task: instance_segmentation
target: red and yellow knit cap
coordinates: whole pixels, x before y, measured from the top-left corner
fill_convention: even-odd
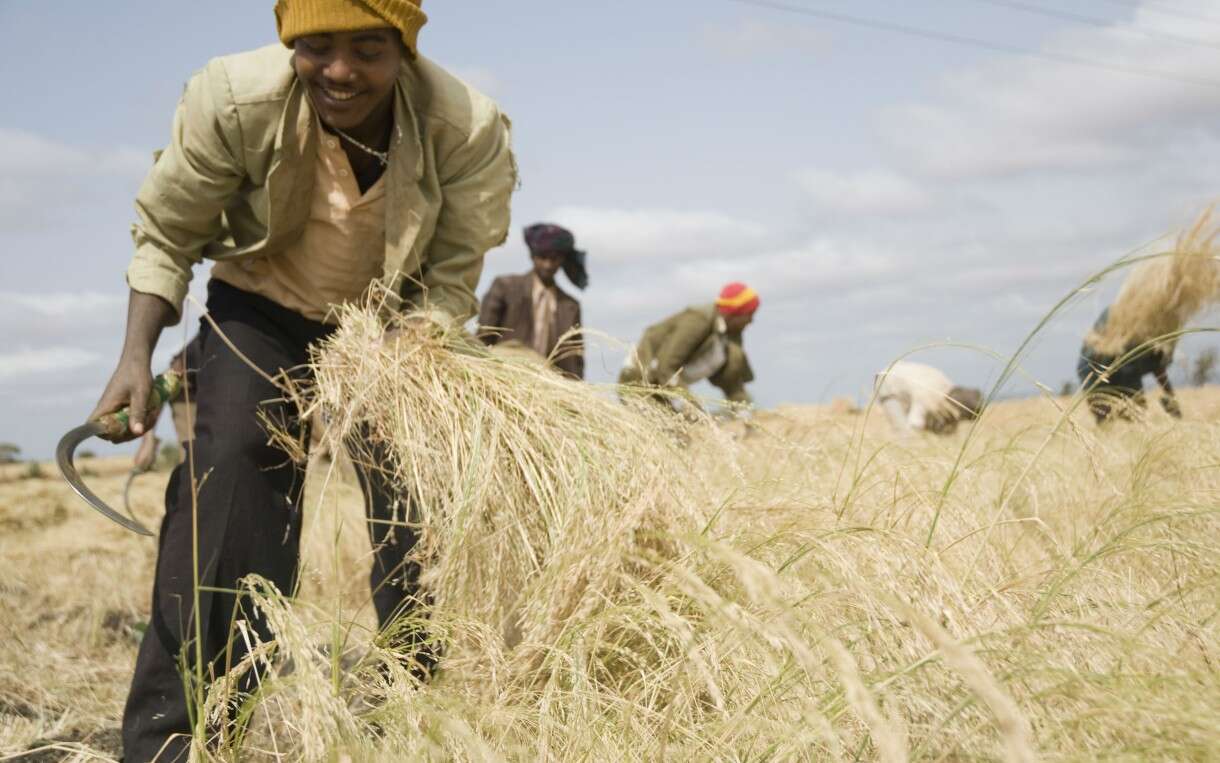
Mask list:
[[[734,282],[727,285],[721,290],[720,295],[716,302],[716,306],[721,314],[726,316],[752,315],[760,305],[760,299],[758,293],[744,283]]]
[[[427,16],[420,8],[421,0],[277,0],[275,11],[280,39],[288,47],[299,37],[313,34],[347,32],[388,26],[399,30],[405,45],[414,56],[417,52],[418,31],[427,23]]]

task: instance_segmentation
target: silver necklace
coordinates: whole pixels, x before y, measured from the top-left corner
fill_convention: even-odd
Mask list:
[[[331,125],[330,127],[340,136],[358,148],[377,159],[383,168],[388,166],[389,156],[389,151],[378,151],[362,143],[338,128]]]

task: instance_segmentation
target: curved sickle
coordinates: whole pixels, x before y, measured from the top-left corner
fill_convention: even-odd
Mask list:
[[[62,474],[74,492],[100,513],[121,526],[138,534],[153,537],[153,533],[140,523],[117,512],[109,506],[84,483],[74,464],[74,453],[80,443],[94,436],[105,433],[105,428],[99,423],[89,423],[76,428],[64,435],[56,448],[56,462]]]
[[[85,484],[74,464],[75,450],[81,442],[95,436],[117,441],[130,436],[129,424],[130,412],[125,408],[120,411],[103,416],[70,431],[62,437],[56,449],[56,462],[62,474],[74,492],[101,514],[123,527],[141,535],[150,536],[155,535],[135,519],[124,516],[110,507]],[[168,371],[155,379],[148,403],[148,411],[157,411],[166,403],[176,398],[182,387],[182,376],[175,372]]]

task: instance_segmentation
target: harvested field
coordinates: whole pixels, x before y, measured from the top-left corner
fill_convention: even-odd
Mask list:
[[[422,690],[404,675],[378,673],[367,584],[368,551],[358,490],[346,465],[313,464],[308,491],[304,587],[295,606],[270,599],[295,668],[268,673],[244,748],[213,744],[217,759],[397,760],[412,757],[483,760],[729,759],[734,760],[1207,760],[1220,748],[1220,391],[1183,392],[1184,422],[1152,412],[1145,423],[1116,425],[1102,435],[1080,411],[1063,421],[1056,399],[993,406],[971,436],[893,438],[881,417],[793,407],[760,414],[750,427],[695,424],[681,435],[622,446],[634,456],[662,454],[673,462],[645,464],[646,480],[625,485],[614,517],[567,494],[537,499],[551,514],[535,521],[525,507],[494,507],[498,496],[514,495],[492,450],[477,489],[460,486],[424,513],[434,528],[438,624],[452,645],[442,674]],[[127,533],[90,512],[46,466],[40,479],[13,465],[0,474],[0,759],[41,748],[43,759],[116,757],[118,718],[147,607],[155,543]],[[142,477],[133,493],[136,515],[154,525],[167,474]],[[90,465],[101,496],[119,502],[126,464],[102,460]],[[561,489],[585,487],[592,498],[613,485],[570,474]],[[458,458],[437,445],[418,464]],[[580,539],[593,530],[627,534]]]

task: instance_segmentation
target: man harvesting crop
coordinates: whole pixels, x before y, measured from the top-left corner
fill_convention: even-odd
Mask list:
[[[736,403],[750,403],[750,398],[745,387],[754,377],[743,347],[743,332],[752,321],[760,303],[759,294],[745,284],[735,282],[724,287],[715,303],[689,307],[648,328],[638,343],[630,352],[619,378],[619,384],[631,387],[686,389],[697,382],[706,380],[723,391],[727,400]]]
[[[1171,249],[1140,260],[1126,278],[1114,301],[1104,310],[1084,339],[1076,370],[1088,399],[1090,410],[1100,424],[1115,416],[1130,419],[1135,410],[1147,406],[1143,391],[1143,377],[1153,375],[1162,389],[1161,405],[1170,416],[1181,417],[1181,411],[1168,375],[1178,340],[1188,324],[1202,312],[1220,302],[1220,262],[1215,243],[1220,232],[1209,207],[1190,228],[1180,234]]]
[[[479,317],[480,337],[487,345],[516,342],[551,360],[555,368],[571,378],[582,379],[584,374],[583,341],[577,333],[564,338],[569,332],[579,328],[581,321],[580,303],[556,285],[556,275],[561,268],[576,287],[582,290],[587,287],[586,253],[576,248],[572,233],[557,225],[541,223],[527,227],[524,233],[533,266],[529,273],[496,278],[482,301]]]
[[[1143,383],[1144,376],[1154,376],[1162,391],[1160,401],[1162,408],[1173,417],[1180,418],[1182,414],[1167,372],[1173,360],[1175,342],[1171,340],[1145,343],[1133,339],[1118,347],[1106,339],[1111,310],[1107,309],[1099,317],[1082,345],[1077,367],[1077,374],[1087,395],[1089,408],[1098,423],[1105,423],[1114,415],[1130,421],[1134,409],[1146,407]]]
[[[417,0],[278,0],[275,10],[281,45],[213,60],[189,82],[175,117],[172,138],[144,183],[137,200],[136,253],[127,274],[130,296],[125,346],[94,415],[135,403],[132,431],[138,435],[151,425],[152,416],[137,413],[150,390],[150,355],[163,328],[179,320],[193,265],[215,258],[207,306],[220,331],[204,325],[195,390],[198,409],[192,453],[193,471],[179,466],[170,481],[157,563],[151,624],[142,640],[122,726],[127,761],[185,760],[193,727],[178,660],[215,677],[242,656],[242,638],[230,639],[235,617],[267,636],[263,622],[231,593],[245,575],[259,574],[286,592],[293,590],[297,574],[302,468],[270,443],[263,420],[299,435],[301,425],[279,389],[262,375],[299,374],[311,345],[332,333],[331,305],[362,298],[377,281],[406,309],[422,311],[416,329],[470,318],[485,252],[504,241],[515,174],[508,123],[495,104],[416,52],[417,34],[427,20]],[[383,626],[416,601],[417,571],[407,555],[416,539],[386,478],[370,469],[360,479],[372,496],[370,532],[374,542],[373,601]],[[221,334],[246,357],[230,351]],[[207,477],[193,486],[191,474]]]
[[[940,370],[925,364],[904,361],[895,363],[883,372],[876,375],[874,387],[877,402],[883,407],[895,429],[903,433],[923,431],[939,434],[952,434],[960,422],[976,418],[981,413],[983,397],[979,390],[957,386]]]

